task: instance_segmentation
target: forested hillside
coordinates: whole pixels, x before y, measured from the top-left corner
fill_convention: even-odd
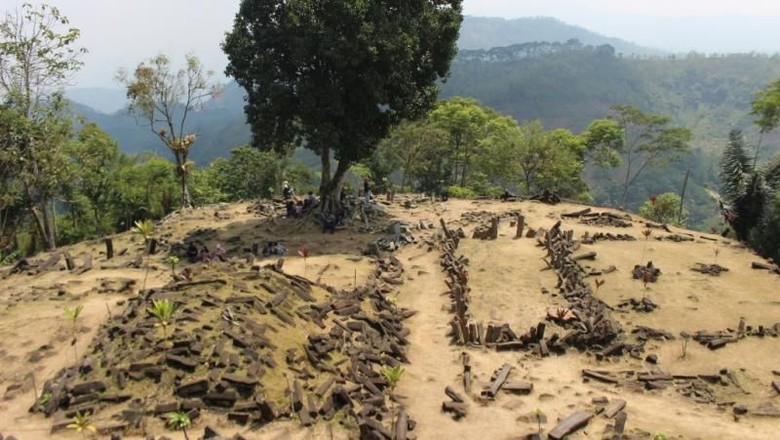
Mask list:
[[[551,17],[525,17],[513,19],[508,19],[493,17],[476,17],[470,16],[465,18],[461,27],[458,48],[468,50],[487,49],[529,42],[557,42],[562,43],[572,39],[576,39],[587,45],[601,45],[608,44],[614,47],[618,53],[644,55],[665,55],[664,51],[657,49],[645,47],[617,38],[608,37],[578,26],[571,25]]]

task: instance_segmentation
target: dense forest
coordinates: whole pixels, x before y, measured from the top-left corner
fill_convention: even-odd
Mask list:
[[[771,217],[776,179],[770,171],[778,143],[772,121],[766,122],[773,109],[771,99],[756,109],[757,94],[780,75],[780,56],[753,54],[646,55],[627,54],[632,45],[586,44],[574,39],[560,40],[551,42],[529,42],[488,49],[461,49],[452,62],[448,79],[441,83],[440,102],[429,112],[397,126],[367,154],[356,155],[347,182],[369,176],[381,188],[393,185],[401,190],[448,191],[455,197],[494,196],[506,191],[527,195],[549,189],[571,199],[623,207],[658,219],[702,229],[719,228],[728,217],[748,194],[761,200],[750,212],[756,223],[735,229],[742,240],[755,240]],[[166,58],[155,57],[143,63],[125,79],[131,112],[100,113],[78,103],[66,103],[56,86],[39,96],[10,89],[4,94],[0,124],[2,132],[0,221],[3,259],[127,229],[140,219],[161,217],[180,207],[271,196],[286,179],[301,191],[316,190],[321,160],[305,148],[270,151],[255,137],[254,149],[247,147],[253,134],[244,116],[244,91],[234,82],[215,89],[202,82],[203,102],[179,102],[181,96],[190,96],[186,85],[167,83],[180,94],[155,100],[153,78],[175,81],[201,72],[196,58],[188,59],[186,68],[176,75]],[[40,60],[50,76],[57,80],[80,65],[69,45],[78,37],[76,29],[52,39],[54,58]],[[718,197],[724,178],[723,150],[743,145],[735,154],[745,181]],[[484,22],[466,21],[460,47],[496,42],[496,35],[486,36],[482,43],[470,43]],[[184,110],[185,119],[166,121],[170,130],[153,125],[160,110]],[[10,41],[2,49],[12,56],[16,47]],[[766,124],[753,124],[761,116]],[[741,130],[738,143],[733,130]]]

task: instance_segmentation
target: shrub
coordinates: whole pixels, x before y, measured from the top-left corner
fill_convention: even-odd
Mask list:
[[[472,199],[476,197],[475,193],[472,189],[458,186],[448,186],[449,197],[453,198],[464,199]]]
[[[639,208],[639,214],[652,221],[671,224],[683,227],[688,216],[686,209],[680,213],[680,207],[681,201],[680,197],[673,193],[665,193],[658,196],[652,196]]]

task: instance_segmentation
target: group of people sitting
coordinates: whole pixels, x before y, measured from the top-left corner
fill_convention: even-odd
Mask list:
[[[309,212],[319,204],[317,198],[311,190],[302,200],[296,197],[294,189],[293,189],[286,180],[283,184],[282,193],[286,208],[286,217],[300,217]]]
[[[218,243],[213,252],[210,252],[208,248],[204,244],[200,250],[192,241],[188,246],[186,251],[186,255],[190,263],[194,263],[198,261],[206,262],[207,263],[213,260],[225,261],[226,251],[222,245]]]
[[[264,257],[273,256],[285,256],[287,253],[287,249],[284,244],[280,241],[267,241],[262,250],[262,254]]]

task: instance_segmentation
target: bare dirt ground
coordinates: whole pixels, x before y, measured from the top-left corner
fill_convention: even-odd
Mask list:
[[[531,228],[548,228],[561,219],[560,215],[583,207],[564,203],[552,206],[536,202],[450,201],[443,203],[422,203],[406,209],[403,196],[396,198],[374,233],[359,232],[357,226],[326,236],[307,221],[266,217],[254,211],[251,204],[212,206],[173,215],[157,225],[156,236],[171,244],[198,239],[211,248],[222,242],[230,256],[242,257],[253,242],[284,239],[290,252],[283,270],[345,289],[364,283],[374,268],[372,258],[361,255],[367,243],[383,235],[382,226],[395,219],[414,224],[422,220],[436,224],[436,229],[413,230],[418,242],[395,252],[405,269],[406,279],[395,299],[397,305],[418,311],[406,324],[411,329],[408,366],[397,390],[398,399],[417,423],[413,432],[420,440],[474,438],[517,439],[538,431],[535,411],[545,414],[544,433],[576,409],[592,409],[594,397],[620,398],[627,401],[627,438],[650,438],[658,431],[676,439],[780,439],[780,418],[752,415],[753,409],[780,406],[780,396],[771,388],[780,368],[780,337],[749,337],[714,351],[691,340],[682,359],[682,340],[648,342],[640,359],[626,355],[599,360],[592,353],[573,350],[543,358],[531,353],[456,346],[448,335],[452,313],[437,249],[430,246],[442,217],[452,229],[463,227],[467,237],[478,224],[462,216],[467,213],[521,211]],[[605,282],[596,295],[615,309],[612,316],[627,330],[639,325],[666,330],[672,333],[734,329],[742,316],[750,326],[771,326],[780,320],[780,277],[750,268],[750,262],[761,260],[736,242],[695,232],[693,241],[657,240],[669,233],[656,229],[645,241],[642,220],[635,216],[630,228],[589,226],[572,219],[562,219],[562,230],[574,229],[574,237],[596,233],[631,234],[637,241],[598,241],[581,249],[597,251],[597,259],[583,263],[602,270],[614,265],[616,270],[600,277]],[[16,274],[0,280],[0,414],[0,433],[22,439],[77,439],[81,435],[67,430],[51,433],[52,420],[27,412],[44,382],[82,353],[108,314],[122,312],[124,300],[137,293],[145,277],[145,269],[123,267],[144,251],[138,236],[128,233],[114,236],[114,249],[125,254],[106,262],[101,241],[80,243],[67,249],[79,264],[87,253],[93,256],[94,268],[80,275],[66,271],[61,260],[58,269],[36,275]],[[543,270],[545,252],[530,238],[514,239],[514,228],[502,220],[497,240],[462,239],[458,252],[469,259],[472,317],[485,323],[507,323],[519,333],[545,319],[548,309],[565,306],[566,300],[557,294],[555,273]],[[735,373],[742,389],[717,398],[724,404],[700,403],[675,391],[674,385],[660,391],[583,380],[582,369],[616,372],[644,372],[652,369],[642,358],[650,353],[659,356],[657,368],[674,375],[717,374],[724,367]],[[276,423],[257,429],[242,428],[208,413],[193,424],[191,437],[196,438],[206,424],[217,428],[225,435],[239,434],[258,439],[352,438],[357,435],[323,422],[305,430],[292,422]],[[459,421],[440,411],[446,385],[462,393],[462,352],[470,354],[474,375],[473,395],[467,396],[468,415]],[[505,363],[513,366],[512,379],[533,382],[533,393],[523,396],[500,393],[494,401],[479,399],[478,392],[489,383],[491,374]],[[170,268],[164,261],[167,254],[161,252],[151,257],[146,287],[159,286],[171,280]],[[633,266],[649,259],[663,272],[658,281],[645,287],[630,276]],[[600,439],[610,420],[598,415],[568,439]],[[648,297],[660,307],[648,314],[615,307],[623,299]],[[716,263],[730,270],[716,277],[689,270],[696,263]],[[105,292],[106,280],[135,279],[136,283],[128,292]],[[85,307],[75,326],[75,345],[71,345],[74,330],[63,309],[80,305]],[[153,423],[149,433],[178,440],[184,436]],[[746,405],[748,415],[733,415],[733,405]],[[305,260],[296,254],[304,246],[311,255]]]

